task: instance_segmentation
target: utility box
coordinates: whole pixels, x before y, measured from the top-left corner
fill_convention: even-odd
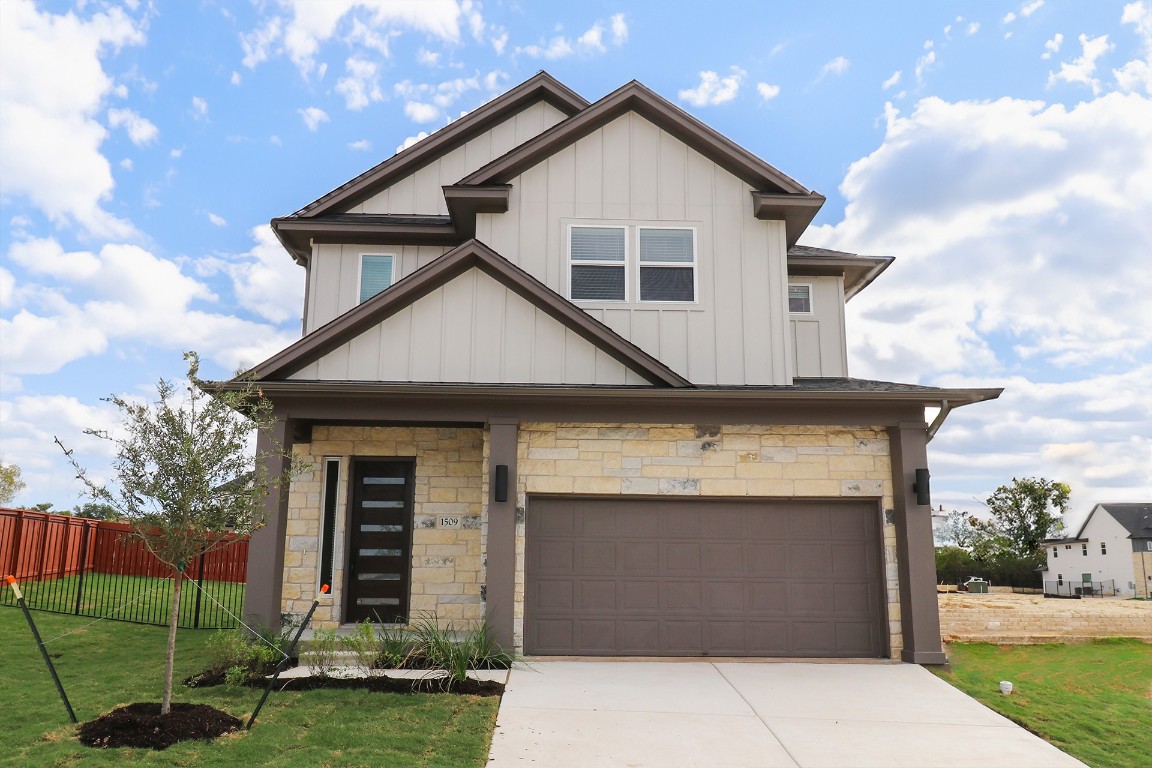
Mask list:
[[[967,583],[969,593],[982,594],[987,594],[989,590],[989,582],[985,581],[971,581]]]

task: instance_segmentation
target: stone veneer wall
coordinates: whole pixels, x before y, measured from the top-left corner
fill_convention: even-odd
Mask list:
[[[1133,551],[1133,580],[1135,587],[1135,597],[1146,598],[1152,597],[1152,552],[1144,551]]]
[[[871,497],[880,500],[885,510],[893,508],[889,439],[885,429],[817,426],[752,426],[522,423],[518,438],[516,575],[514,636],[517,649],[523,649],[524,577],[525,550],[523,512],[528,494],[619,494],[720,497]],[[895,529],[888,514],[884,514],[883,535],[891,655],[897,658],[902,648]]]
[[[411,613],[416,617],[434,613],[441,624],[482,619],[481,587],[484,583],[481,542],[484,431],[478,428],[315,426],[311,443],[294,446],[296,455],[313,464],[313,470],[294,480],[289,496],[282,606],[283,612],[303,615],[309,609],[317,593],[324,464],[325,457],[340,457],[341,467],[336,516],[332,597],[322,601],[313,619],[312,627],[334,627],[340,623],[347,528],[347,499],[351,458],[412,458],[416,459],[411,574]],[[440,529],[437,522],[442,515],[459,516],[461,528]]]

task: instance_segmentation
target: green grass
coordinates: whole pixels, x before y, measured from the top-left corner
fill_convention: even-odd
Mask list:
[[[0,643],[4,648],[0,670],[0,698],[5,708],[4,726],[0,731],[0,766],[171,766],[313,768],[327,766],[454,767],[483,766],[486,759],[499,699],[445,694],[400,695],[336,690],[273,692],[252,729],[210,742],[184,742],[161,752],[127,749],[95,750],[79,744],[20,609],[0,607]],[[160,700],[166,629],[104,620],[87,626],[92,619],[34,612],[34,618],[44,638],[78,718],[83,722],[124,703]],[[230,686],[190,689],[177,685],[174,700],[212,705],[245,721],[260,698],[260,690]],[[177,680],[203,670],[207,664],[205,647],[212,631],[181,630],[177,643]]]
[[[165,578],[94,573],[84,575],[84,597],[80,604],[80,615],[99,618],[113,614],[118,619],[167,625],[171,601],[171,580]],[[39,610],[73,614],[76,610],[76,598],[79,581],[78,575],[36,582],[23,582],[21,586],[29,606]],[[202,585],[205,592],[238,616],[243,605],[245,584],[241,583],[206,581]],[[206,596],[201,596],[200,627],[233,627],[236,623],[227,613]],[[181,598],[181,626],[192,627],[197,590],[194,582],[184,581]],[[5,605],[16,605],[8,590],[4,590]]]
[[[951,667],[935,671],[940,677],[1094,768],[1145,768],[1152,750],[1152,645],[1125,639],[1104,639],[1085,644],[1010,646],[983,644],[953,644],[947,647]],[[999,681],[1010,680],[1015,687],[1012,695],[999,694]]]

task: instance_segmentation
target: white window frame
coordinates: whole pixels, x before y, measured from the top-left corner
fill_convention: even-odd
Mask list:
[[[658,225],[634,225],[636,245],[634,251],[636,255],[635,259],[636,277],[636,303],[649,304],[692,305],[699,303],[699,266],[697,235],[697,228],[692,226]],[[641,288],[640,271],[647,267],[669,267],[685,269],[690,268],[692,272],[692,282],[693,298],[689,300],[677,300],[657,299],[645,300],[641,295]],[[692,262],[678,262],[640,261],[640,238],[642,230],[664,230],[687,231],[691,232],[692,250]]]
[[[1059,547],[1055,545],[1052,549],[1052,555],[1054,559],[1058,558]]]
[[[567,294],[570,301],[588,303],[623,304],[629,301],[632,290],[632,279],[630,266],[631,258],[631,245],[628,225],[613,223],[597,223],[590,222],[572,223],[567,225],[565,246],[567,258]],[[583,298],[579,299],[572,297],[573,282],[572,269],[576,266],[603,266],[618,267],[624,270],[624,299]],[[573,229],[618,229],[624,231],[624,261],[602,260],[576,260],[572,258],[572,235]]]
[[[356,285],[358,304],[362,304],[382,292],[396,283],[396,273],[398,262],[398,255],[394,253],[390,253],[371,251],[360,252],[357,261],[357,280]],[[368,257],[389,257],[391,260],[391,271],[389,284],[373,295],[368,297],[363,297],[363,276],[365,260]]]
[[[814,288],[812,283],[798,282],[789,281],[788,286],[788,294],[786,298],[789,315],[799,315],[810,316],[814,314]],[[790,295],[792,287],[803,287],[807,289],[808,297],[808,310],[804,311],[793,311],[791,308],[791,299]]]

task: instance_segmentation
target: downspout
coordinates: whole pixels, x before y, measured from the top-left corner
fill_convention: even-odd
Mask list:
[[[942,400],[939,411],[937,415],[929,426],[926,431],[927,441],[930,442],[944,422],[951,411],[951,407],[948,400]]]

